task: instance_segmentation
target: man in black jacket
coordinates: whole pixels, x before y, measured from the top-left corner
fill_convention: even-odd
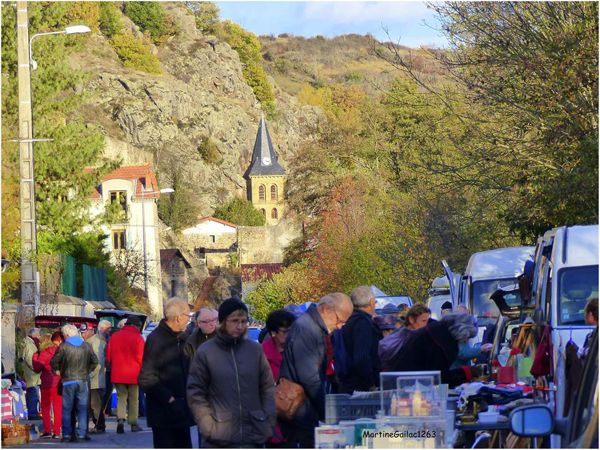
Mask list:
[[[190,428],[194,423],[186,401],[186,386],[188,371],[188,361],[183,351],[185,341],[182,337],[182,332],[186,329],[189,319],[189,306],[186,300],[178,298],[170,298],[165,305],[165,317],[148,337],[145,344],[142,366],[138,381],[140,388],[146,393],[146,404],[147,424],[152,428],[154,448],[191,448]]]
[[[344,341],[347,361],[348,365],[345,373],[338,374],[340,392],[350,394],[356,390],[363,391],[376,390],[379,385],[379,375],[381,368],[381,364],[378,354],[378,345],[383,336],[379,328],[374,322],[375,308],[376,300],[369,286],[359,286],[352,291],[351,296],[354,312],[341,330],[341,337]]]
[[[306,395],[304,402],[291,422],[281,421],[282,430],[289,447],[314,448],[314,430],[319,421],[325,419],[325,393],[327,358],[325,340],[331,332],[342,327],[351,315],[353,307],[350,298],[344,293],[335,293],[327,295],[320,299],[317,306],[311,306],[306,313],[299,317],[290,328],[286,342],[280,372],[280,378],[285,378],[302,386]]]
[[[197,326],[189,336],[184,347],[184,351],[191,365],[194,355],[199,346],[216,335],[216,331],[218,322],[218,314],[216,310],[211,308],[201,308],[198,313],[196,320]]]
[[[62,386],[62,442],[79,439],[84,440],[91,440],[87,434],[89,385],[89,376],[98,364],[98,360],[92,348],[79,334],[79,330],[73,324],[68,324],[62,327],[62,331],[65,341],[61,344],[50,362],[52,369],[56,374],[61,376]],[[77,404],[77,430],[72,429],[71,412]]]

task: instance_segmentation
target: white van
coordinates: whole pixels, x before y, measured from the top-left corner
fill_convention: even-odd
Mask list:
[[[434,279],[428,292],[429,296],[427,300],[427,306],[431,311],[431,317],[436,320],[441,320],[441,306],[447,302],[453,303],[452,297],[450,291],[450,285],[447,276],[442,277],[438,277]]]
[[[517,283],[517,278],[523,271],[526,261],[533,260],[535,247],[530,246],[494,249],[475,253],[471,256],[458,286],[453,285],[451,280],[450,287],[456,304],[466,306],[473,315],[477,318],[480,325],[487,323],[495,323],[502,313],[490,297],[496,290],[513,286]],[[520,294],[516,293],[510,300],[509,306],[517,306],[521,304]],[[455,280],[452,273],[444,260],[443,265],[449,278]]]
[[[536,309],[536,318],[550,324],[552,331],[554,376],[553,384],[557,386],[555,410],[558,418],[564,417],[565,387],[565,346],[571,340],[581,349],[588,334],[593,331],[593,327],[585,324],[584,308],[589,299],[598,297],[599,230],[598,225],[561,227],[550,230],[538,239],[531,296],[531,301]],[[560,446],[559,442],[555,440],[553,444]]]

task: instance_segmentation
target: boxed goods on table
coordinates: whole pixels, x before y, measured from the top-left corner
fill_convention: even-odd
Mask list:
[[[324,426],[318,427],[315,430],[315,448],[345,448],[354,446],[354,426],[340,425],[328,425]]]
[[[393,389],[385,392],[376,391],[362,392],[356,392],[352,395],[348,394],[330,394],[326,395],[325,410],[325,424],[336,424],[343,420],[351,420],[365,418],[375,419],[381,412],[381,398],[385,396],[385,403],[389,406],[392,397],[397,390]]]
[[[18,418],[9,423],[1,425],[1,431],[2,435],[1,438],[2,446],[21,445],[28,443],[30,439],[30,430],[28,425],[20,424]]]
[[[381,406],[381,412],[383,416],[426,417],[444,418],[448,394],[448,386],[440,383],[441,377],[439,371],[429,371],[427,372],[384,372],[380,374],[382,389],[389,390],[380,392]],[[390,397],[387,392],[395,388]]]

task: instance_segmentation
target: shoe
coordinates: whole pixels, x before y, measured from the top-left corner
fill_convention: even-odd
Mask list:
[[[52,439],[58,440],[61,439],[61,436],[57,434],[53,434],[52,437]]]
[[[61,438],[61,442],[68,442],[72,440],[70,436],[64,436]]]
[[[119,434],[123,434],[124,432],[124,423],[120,421],[117,426],[117,428],[116,432]]]
[[[51,438],[52,436],[52,434],[47,432],[42,433],[39,437],[42,438]]]
[[[88,435],[84,435],[86,436],[80,436],[82,437],[78,436],[77,439],[79,440],[86,441],[90,441],[91,439],[92,438]]]
[[[71,435],[70,442],[77,442],[77,437],[78,436],[74,435],[72,437]]]
[[[88,432],[91,434],[100,434],[105,433],[105,429],[103,428],[94,427]]]
[[[137,424],[132,424],[131,427],[131,431],[134,432],[139,432],[144,430]]]

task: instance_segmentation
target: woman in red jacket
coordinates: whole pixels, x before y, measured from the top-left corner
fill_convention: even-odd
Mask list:
[[[117,407],[117,433],[124,433],[124,426],[126,418],[131,426],[131,432],[137,432],[142,430],[138,424],[139,400],[138,378],[141,370],[144,348],[144,341],[140,333],[141,323],[136,316],[130,316],[121,330],[112,335],[106,348],[106,362],[111,368],[111,381],[116,387],[118,400]]]
[[[61,434],[62,412],[62,397],[58,392],[58,385],[60,380],[60,376],[53,374],[50,364],[50,361],[63,341],[63,337],[61,331],[57,331],[52,334],[49,340],[41,343],[39,352],[35,353],[32,358],[33,367],[36,372],[41,372],[41,405],[44,431],[41,438],[51,437],[54,439],[59,439]],[[53,416],[53,424],[51,418],[51,409]]]

